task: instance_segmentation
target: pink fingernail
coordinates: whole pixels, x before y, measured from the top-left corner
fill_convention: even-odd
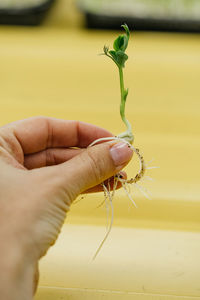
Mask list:
[[[117,143],[113,146],[110,149],[111,156],[115,164],[115,166],[121,166],[123,165],[130,160],[133,154],[133,152],[130,147],[129,147],[127,143],[121,142],[119,143]]]

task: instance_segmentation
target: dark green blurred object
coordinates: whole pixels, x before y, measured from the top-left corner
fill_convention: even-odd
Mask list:
[[[171,31],[200,32],[200,0],[77,0],[78,6],[84,13],[86,17],[86,24],[89,28],[116,29],[123,23],[126,22],[130,28],[134,28],[136,30],[148,30]]]
[[[0,0],[0,24],[13,25],[25,25],[32,26],[39,25],[43,20],[52,4],[55,0],[30,0],[32,1],[24,0]]]

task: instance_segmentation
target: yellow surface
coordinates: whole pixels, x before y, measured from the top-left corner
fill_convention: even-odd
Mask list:
[[[133,125],[135,136],[135,145],[141,149],[146,161],[155,160],[149,165],[157,165],[158,169],[148,171],[148,175],[154,178],[154,181],[145,181],[142,185],[150,190],[152,199],[148,200],[134,187],[132,193],[139,209],[134,208],[123,192],[119,190],[114,201],[115,217],[113,230],[96,260],[92,262],[92,257],[105,234],[106,212],[104,207],[96,209],[102,200],[102,195],[88,195],[72,207],[57,243],[41,262],[40,268],[41,274],[37,300],[66,299],[80,300],[103,299],[173,300],[178,299],[200,299],[200,237],[200,192],[199,179],[200,127],[199,123],[200,115],[200,37],[196,35],[149,33],[133,33],[128,51],[129,59],[125,72],[126,86],[130,88],[127,106],[127,117]],[[42,27],[32,28],[0,27],[0,96],[1,102],[0,125],[19,119],[40,115],[69,119],[77,119],[102,126],[117,134],[124,129],[119,117],[119,87],[117,71],[112,63],[105,58],[97,55],[105,43],[110,45],[117,33],[110,32],[81,30],[82,17],[76,14],[71,1],[58,1]],[[133,177],[138,167],[136,160],[127,168],[128,176]]]

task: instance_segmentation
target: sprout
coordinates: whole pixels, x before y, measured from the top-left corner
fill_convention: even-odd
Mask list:
[[[121,118],[125,125],[127,129],[126,131],[120,134],[115,137],[110,137],[100,138],[92,142],[89,146],[92,146],[100,142],[109,141],[119,141],[126,142],[129,147],[131,148],[138,158],[140,163],[140,168],[137,174],[132,179],[127,179],[121,178],[120,174],[116,174],[114,177],[113,191],[111,188],[111,186],[108,179],[108,184],[102,183],[104,194],[104,199],[108,206],[111,210],[111,220],[106,234],[103,240],[97,250],[93,258],[94,260],[101,249],[109,234],[111,230],[113,222],[114,214],[113,204],[112,204],[116,189],[119,181],[120,182],[126,194],[133,204],[136,205],[129,191],[129,185],[133,184],[141,190],[145,196],[147,195],[144,189],[136,183],[143,177],[145,172],[148,168],[145,164],[143,157],[140,153],[139,149],[132,146],[134,138],[131,125],[125,116],[125,107],[128,94],[128,89],[124,89],[124,85],[123,70],[125,66],[126,61],[128,60],[128,56],[125,52],[128,46],[130,34],[129,27],[125,24],[122,26],[126,33],[118,36],[115,40],[113,44],[113,50],[109,50],[109,47],[105,45],[103,48],[104,53],[103,54],[110,58],[116,65],[119,71],[120,85],[121,100],[120,107],[120,112]]]
[[[109,47],[105,46],[104,46],[103,50],[105,55],[114,61],[114,62],[117,66],[119,71],[120,85],[121,99],[120,110],[120,114],[122,119],[127,129],[128,130],[117,136],[120,138],[124,139],[131,144],[133,143],[134,139],[134,138],[131,125],[125,116],[125,107],[128,94],[128,89],[125,89],[124,87],[123,68],[125,67],[125,63],[128,59],[128,55],[125,52],[128,46],[129,39],[130,35],[129,27],[125,24],[121,26],[125,29],[125,34],[121,35],[118,36],[114,42],[113,45],[114,50],[109,50]]]

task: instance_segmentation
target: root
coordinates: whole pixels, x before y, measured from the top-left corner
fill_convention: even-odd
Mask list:
[[[76,205],[78,203],[86,197],[86,195],[85,195],[83,196],[82,196],[74,201],[73,200],[73,205]]]
[[[145,197],[146,198],[150,200],[152,198],[148,195],[150,194],[148,190],[142,186],[137,183],[136,182],[136,186]]]
[[[125,179],[121,178],[120,174],[116,174],[114,177],[114,183],[112,192],[109,180],[108,181],[107,188],[104,182],[102,185],[104,193],[104,200],[99,206],[99,207],[105,203],[106,203],[107,217],[107,225],[108,223],[110,209],[111,211],[111,218],[109,226],[108,224],[107,226],[107,230],[106,234],[104,238],[100,244],[93,258],[93,260],[96,258],[105,242],[107,239],[111,231],[113,223],[114,218],[114,214],[113,203],[112,203],[118,183],[119,182],[121,183],[124,190],[126,194],[136,208],[137,208],[137,206],[131,195],[130,190],[129,191],[130,184],[135,184],[139,189],[145,196],[145,197],[149,198],[147,193],[145,189],[137,184],[137,182],[141,180],[144,176],[145,172],[147,168],[144,161],[143,156],[140,154],[139,149],[133,147],[130,143],[123,139],[118,137],[108,137],[104,138],[101,138],[96,140],[89,145],[89,147],[94,146],[94,145],[100,143],[98,142],[115,141],[121,141],[127,143],[128,147],[130,147],[137,156],[139,160],[140,166],[138,173],[136,174],[134,178],[129,179]]]
[[[122,186],[126,194],[136,208],[137,208],[137,206],[130,193],[127,189],[128,184],[125,180],[125,182],[122,182]]]
[[[113,193],[110,193],[110,192],[104,184],[102,184],[104,192],[106,196],[106,198],[105,200],[109,199],[107,200],[109,200],[109,204],[111,209],[111,219],[110,224],[108,228],[105,236],[98,248],[94,256],[93,255],[93,260],[94,260],[100,251],[102,247],[109,235],[111,231],[113,223],[114,217],[114,211],[112,201],[113,197]]]
[[[114,210],[112,201],[114,197],[116,189],[118,184],[119,178],[120,175],[116,175],[115,177],[114,175],[114,182],[113,189],[111,192],[111,187],[109,181],[108,182],[108,189],[104,183],[102,185],[104,193],[104,200],[101,204],[100,206],[104,203],[106,203],[107,219],[107,231],[105,236],[98,248],[94,256],[93,255],[93,260],[94,260],[100,251],[102,247],[107,239],[111,231],[113,223],[114,217]],[[109,222],[109,217],[110,207],[111,209],[111,216],[110,225]]]

